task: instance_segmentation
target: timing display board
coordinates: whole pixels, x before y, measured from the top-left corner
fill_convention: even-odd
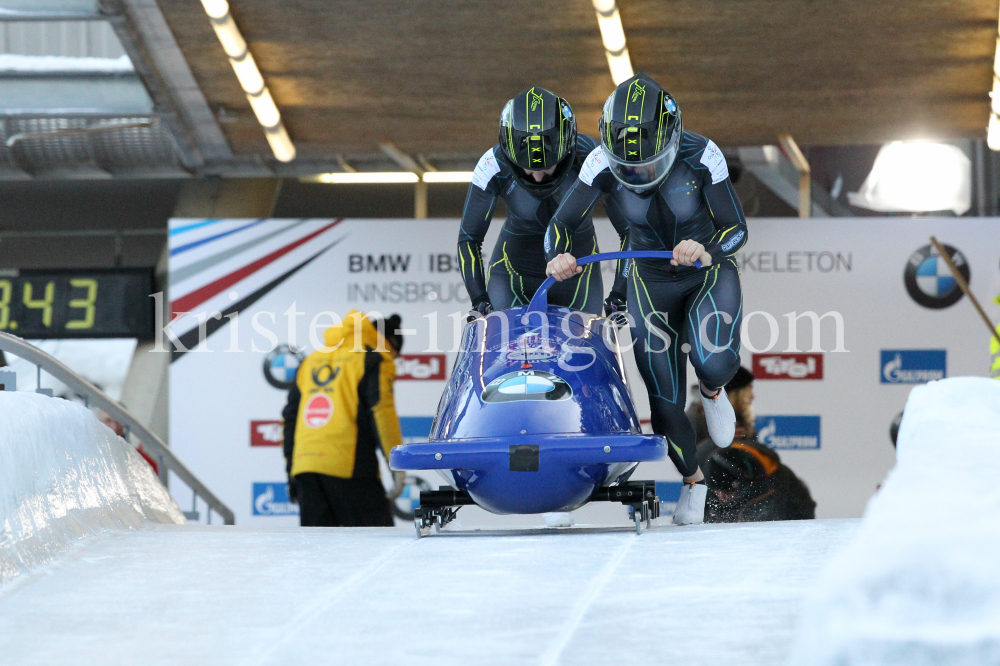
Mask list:
[[[0,330],[28,339],[65,338],[128,338],[151,339],[153,330],[152,274],[146,269],[114,269],[110,270],[10,270],[0,272]]]

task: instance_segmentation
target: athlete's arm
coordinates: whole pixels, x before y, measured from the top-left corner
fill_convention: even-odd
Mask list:
[[[624,251],[628,249],[628,222],[623,212],[615,200],[608,196],[604,196],[603,204],[611,222],[619,236],[619,250]],[[616,263],[615,277],[611,291],[611,295],[620,296],[623,302],[627,291],[627,281],[626,274],[629,260],[619,259]]]
[[[482,244],[490,225],[495,209],[499,191],[497,175],[501,172],[500,164],[491,147],[482,157],[476,167],[465,203],[458,239],[458,253],[461,272],[474,309],[479,309],[480,305],[489,303],[486,287],[485,270],[482,253]]]
[[[707,169],[704,173],[702,190],[704,199],[708,205],[717,230],[703,247],[716,264],[733,255],[745,244],[748,236],[746,221],[742,207],[732,185],[724,156],[712,140],[708,142],[700,161]]]
[[[612,178],[600,145],[585,158],[578,178],[549,222],[544,241],[544,247],[547,260],[551,261],[561,254],[572,253],[572,236],[583,222],[592,214],[595,205],[608,184],[606,180]]]

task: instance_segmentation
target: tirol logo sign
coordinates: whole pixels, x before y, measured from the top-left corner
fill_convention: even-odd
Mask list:
[[[250,446],[254,447],[261,446],[281,446],[283,442],[283,422],[279,420],[254,420],[250,422]]]
[[[446,380],[446,356],[442,354],[417,354],[415,355],[400,355],[395,360],[397,380]]]
[[[803,354],[754,354],[752,360],[752,372],[756,380],[786,379],[799,380],[823,380],[823,355],[818,353],[805,353]]]
[[[820,416],[758,416],[756,421],[757,441],[773,449],[820,449],[821,439]]]
[[[298,506],[290,502],[287,492],[287,486],[285,482],[254,482],[252,486],[252,516],[290,516],[299,514]]]
[[[319,393],[310,397],[305,406],[304,417],[305,424],[309,427],[314,428],[320,428],[328,423],[332,417],[333,413],[333,404],[331,399],[326,393]]]
[[[922,306],[933,309],[941,309],[953,305],[962,298],[963,293],[943,258],[939,254],[933,245],[925,245],[912,254],[904,271],[904,282],[908,293],[913,300]],[[970,270],[967,260],[961,252],[949,245],[942,245],[967,283],[970,279]]]
[[[940,350],[882,350],[880,362],[880,381],[884,384],[919,384],[946,378],[946,350]]]

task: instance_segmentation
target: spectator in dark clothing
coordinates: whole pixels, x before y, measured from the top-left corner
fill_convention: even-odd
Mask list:
[[[756,441],[753,385],[754,377],[748,369],[741,367],[726,387],[726,392],[732,402],[736,416],[736,432],[732,446],[721,449],[708,437],[703,415],[698,414],[698,404],[687,413],[698,433],[699,420],[705,433],[696,446],[699,463],[705,474],[709,492],[706,504],[705,522],[744,522],[780,520],[811,519],[815,517],[815,504],[805,484],[780,459],[777,453]]]
[[[713,453],[706,462],[705,471],[709,494],[706,504],[705,522],[746,522],[815,519],[815,503],[804,483],[787,467],[782,464],[776,451],[755,443],[737,443]]]

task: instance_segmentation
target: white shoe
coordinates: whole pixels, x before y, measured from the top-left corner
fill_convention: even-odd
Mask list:
[[[735,436],[736,418],[734,409],[728,398],[724,388],[720,389],[718,394],[713,398],[706,397],[699,387],[699,393],[704,410],[708,430],[712,440],[717,446],[725,448],[731,445]]]
[[[684,483],[673,516],[673,523],[677,525],[702,524],[704,520],[705,505],[707,496],[707,488],[706,484]]]

